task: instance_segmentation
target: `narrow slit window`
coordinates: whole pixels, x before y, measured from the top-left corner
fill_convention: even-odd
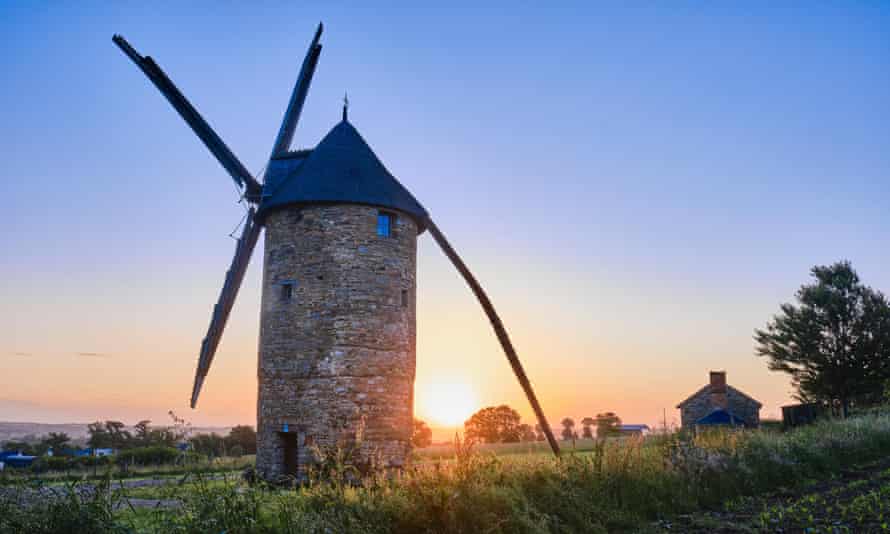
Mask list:
[[[409,304],[409,292],[407,289],[403,289],[402,291],[401,289],[401,306],[407,308]]]
[[[377,235],[383,237],[391,237],[392,233],[392,228],[395,216],[393,214],[384,212],[378,212],[377,221]]]
[[[281,301],[286,302],[291,301],[293,298],[294,282],[285,282],[281,284]]]

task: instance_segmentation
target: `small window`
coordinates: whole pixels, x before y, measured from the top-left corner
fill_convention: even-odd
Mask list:
[[[293,296],[293,292],[295,283],[293,282],[282,282],[281,285],[281,300],[285,302],[292,300]]]
[[[377,235],[383,237],[391,237],[392,233],[392,228],[395,217],[393,214],[384,212],[378,212],[377,221]]]
[[[401,289],[401,306],[406,308],[409,304],[409,292],[407,289],[403,289],[402,291]]]

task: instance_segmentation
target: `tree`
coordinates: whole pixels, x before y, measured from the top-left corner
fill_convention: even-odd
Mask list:
[[[412,445],[417,448],[422,448],[431,445],[432,441],[432,431],[424,421],[415,418],[413,424]]]
[[[152,429],[149,434],[147,441],[149,446],[154,446],[173,447],[183,439],[183,436],[177,433],[175,429],[170,427],[158,427]]]
[[[18,452],[24,455],[35,455],[36,452],[34,447],[32,444],[25,441],[6,441],[3,447],[3,451]]]
[[[520,440],[523,442],[532,442],[537,440],[537,436],[535,431],[530,424],[521,424],[519,428]]]
[[[188,438],[192,448],[197,453],[211,457],[221,457],[227,454],[226,439],[222,436],[216,433],[205,434],[201,433]]]
[[[815,401],[837,406],[845,417],[852,403],[869,404],[881,401],[884,383],[890,376],[890,305],[882,293],[864,285],[848,260],[828,266],[815,266],[809,271],[815,282],[802,285],[796,294],[797,304],[785,303],[763,330],[755,330],[756,355],[767,358],[769,369],[789,373],[798,399],[804,402]]]
[[[226,439],[231,447],[240,446],[243,454],[256,454],[256,445],[257,441],[256,432],[252,426],[246,425],[237,425],[230,430],[229,434]]]
[[[596,420],[590,417],[586,417],[581,420],[582,428],[582,437],[590,439],[593,438],[591,427],[596,424]]]
[[[111,447],[115,449],[122,449],[132,444],[132,434],[127,430],[125,430],[126,426],[123,422],[117,421],[105,421],[105,427],[110,439]]]
[[[621,419],[613,412],[605,412],[596,415],[597,438],[603,438],[615,435],[620,434]]]
[[[99,421],[97,421],[88,425],[88,431],[89,435],[88,444],[91,448],[108,448],[112,446],[111,436],[107,430],[105,424]]]
[[[41,442],[47,449],[52,449],[54,455],[59,455],[63,453],[66,446],[70,441],[70,436],[64,432],[60,433],[52,432],[42,439]]]
[[[535,424],[534,429],[535,433],[536,441],[545,441],[546,437],[540,424]]]
[[[152,435],[151,420],[142,420],[134,425],[134,439],[137,444],[141,446],[149,446],[152,441]]]
[[[487,443],[510,442],[518,442],[520,438],[519,428],[521,419],[519,413],[505,404],[495,407],[485,407],[474,414],[464,424],[466,438],[483,441]]]
[[[107,448],[122,449],[134,444],[132,435],[126,428],[125,424],[119,421],[107,421],[103,422],[97,421],[88,425],[89,440],[88,441],[89,446],[95,448]]]
[[[563,427],[562,434],[563,440],[571,440],[575,438],[576,434],[574,431],[575,421],[569,417],[565,417],[561,422]]]

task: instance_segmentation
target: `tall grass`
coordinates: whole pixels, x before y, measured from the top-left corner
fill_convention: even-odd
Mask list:
[[[152,533],[168,532],[287,533],[356,532],[361,533],[413,532],[472,533],[611,532],[632,530],[651,521],[718,505],[727,499],[784,488],[793,489],[811,480],[828,477],[845,467],[884,458],[890,453],[890,415],[872,414],[843,421],[829,421],[784,434],[754,431],[719,431],[690,436],[678,435],[597,443],[592,450],[567,454],[559,461],[542,454],[495,456],[461,444],[452,461],[427,464],[399,474],[379,474],[365,478],[357,485],[318,479],[305,488],[282,490],[261,485],[249,486],[233,481],[226,483],[194,483],[173,491],[181,504],[172,509],[132,510],[123,506],[110,525],[99,522],[96,532],[113,532],[112,528],[126,527],[128,531]],[[76,509],[49,509],[36,507],[31,515],[85,513]],[[7,510],[0,503],[0,533],[4,531]]]

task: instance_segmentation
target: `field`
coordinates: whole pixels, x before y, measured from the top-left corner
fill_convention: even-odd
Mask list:
[[[351,465],[336,464],[306,487],[288,490],[244,483],[235,471],[186,472],[163,483],[115,482],[110,473],[103,481],[51,482],[54,498],[46,498],[46,483],[7,479],[0,502],[0,532],[131,532],[150,533],[369,532],[506,532],[879,532],[887,529],[890,501],[890,415],[875,413],[840,421],[827,421],[791,432],[712,432],[697,436],[671,435],[638,440],[580,441],[558,461],[549,456],[542,444],[483,447],[430,448],[417,452],[415,466],[410,472],[366,477],[359,486],[351,482]]]

